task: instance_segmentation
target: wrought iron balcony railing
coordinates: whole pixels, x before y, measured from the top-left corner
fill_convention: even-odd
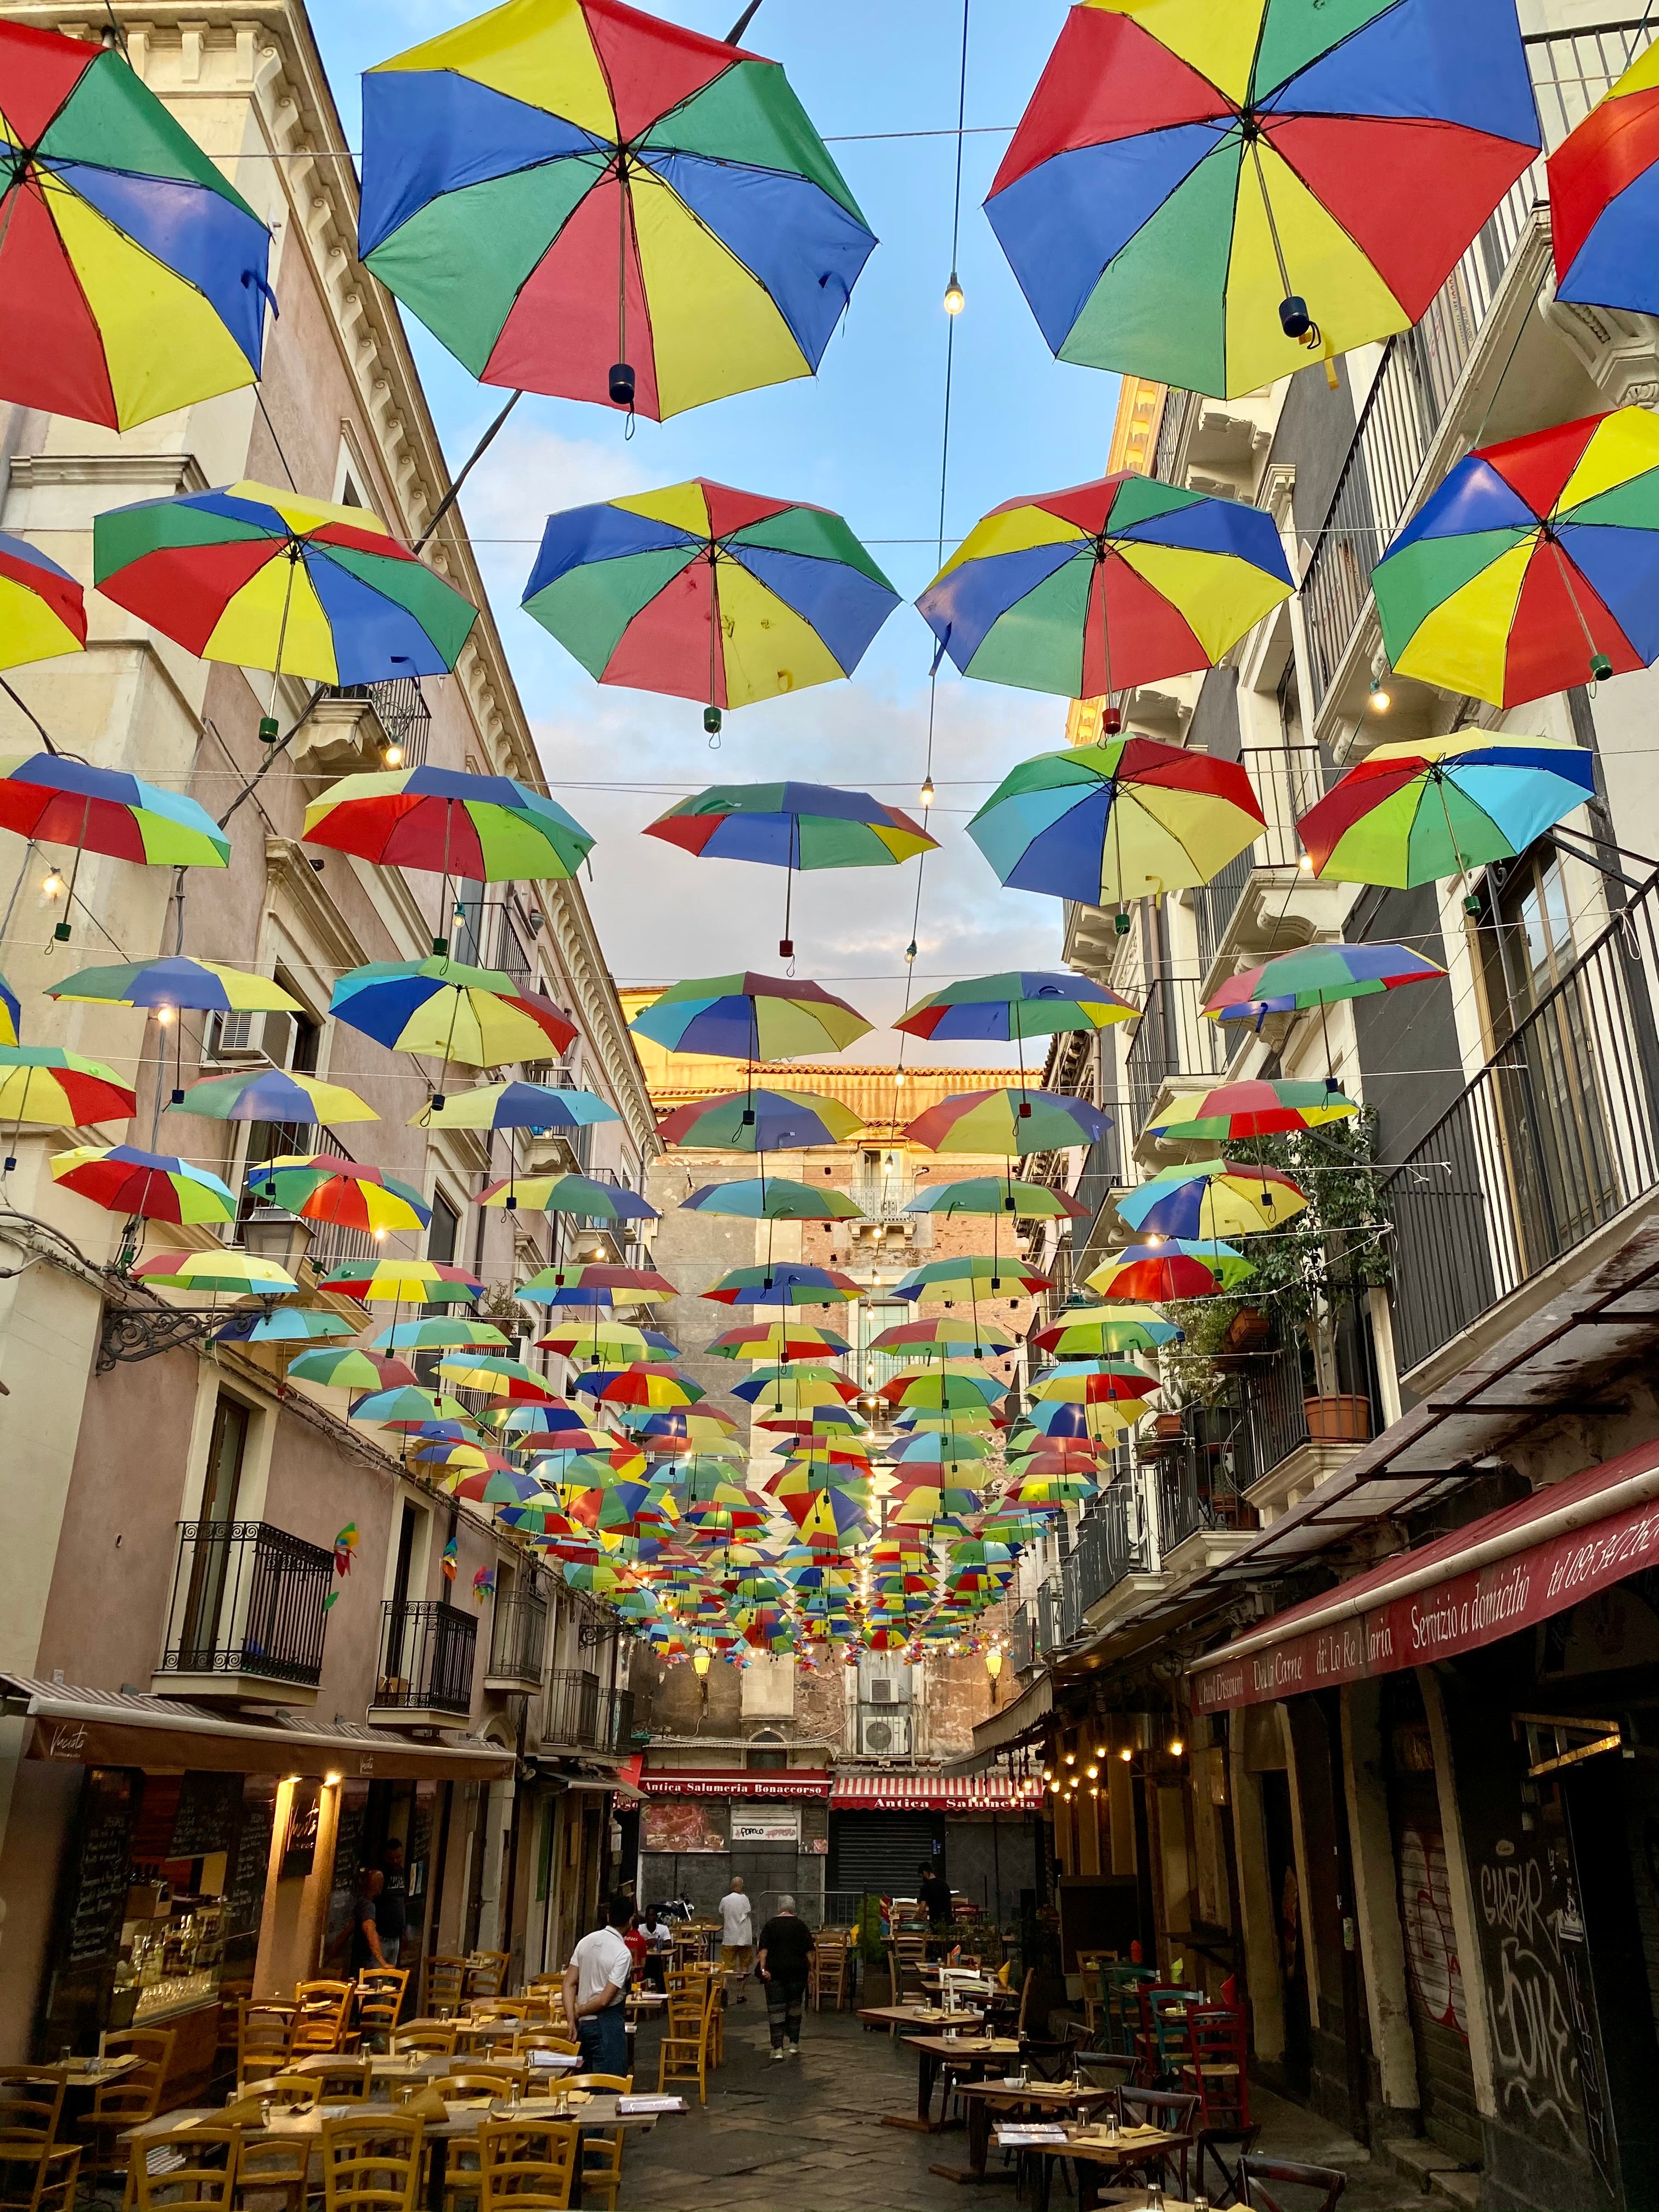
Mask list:
[[[1324,794],[1328,775],[1319,748],[1312,745],[1246,748],[1240,756],[1261,803],[1267,824],[1262,837],[1224,866],[1194,896],[1200,964],[1207,972],[1256,869],[1293,870],[1298,866],[1302,849],[1296,823]]]
[[[1167,1079],[1181,1075],[1218,1077],[1224,1070],[1231,1045],[1224,1026],[1203,1017],[1201,985],[1197,978],[1165,976],[1152,981],[1125,1060],[1131,1127],[1137,1135],[1144,1126]]]
[[[539,1686],[545,1652],[549,1608],[545,1599],[537,1593],[514,1590],[497,1593],[495,1601],[490,1649],[485,1680],[490,1685],[501,1684],[533,1688]]]
[[[313,1690],[320,1678],[325,1617],[325,1601],[333,1583],[331,1553],[258,1521],[193,1521],[180,1523],[179,1549],[160,1674],[226,1679],[243,1677]]]
[[[540,1734],[543,1743],[613,1753],[625,1749],[632,1732],[632,1692],[609,1690],[598,1675],[570,1669],[556,1670],[548,1679]]]
[[[436,1601],[385,1601],[377,1684],[372,1710],[441,1713],[464,1717],[470,1712],[477,1626],[472,1616]]]
[[[1079,1518],[1073,1547],[1062,1570],[1064,1607],[1069,1633],[1074,1635],[1083,1630],[1089,1610],[1131,1574],[1148,1572],[1150,1558],[1140,1498],[1133,1475],[1120,1472]]]

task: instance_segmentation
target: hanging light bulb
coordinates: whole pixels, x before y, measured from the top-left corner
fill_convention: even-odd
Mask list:
[[[382,756],[384,766],[388,769],[394,770],[399,769],[404,763],[404,757],[403,746],[393,739],[383,748]]]
[[[692,1663],[695,1674],[700,1678],[706,1677],[710,1670],[711,1655],[707,1647],[698,1646],[692,1654]]]
[[[1371,711],[1378,714],[1386,714],[1391,708],[1391,696],[1382,682],[1381,678],[1374,677],[1371,681],[1368,702]]]
[[[43,881],[41,887],[42,893],[45,897],[54,900],[64,896],[66,887],[64,880],[58,870],[52,868]]]
[[[159,1025],[164,1028],[170,1025],[174,1017],[174,1010],[166,1004],[156,1006],[155,1018]]]
[[[965,296],[957,272],[953,268],[944,295],[943,306],[947,315],[953,317],[961,313],[965,307]]]
[[[937,793],[930,772],[926,777],[920,791],[920,802],[924,809],[929,808],[934,802]]]

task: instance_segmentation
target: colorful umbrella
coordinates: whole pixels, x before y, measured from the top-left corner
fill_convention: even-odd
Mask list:
[[[186,1086],[184,1099],[166,1109],[221,1121],[236,1121],[331,1127],[380,1119],[374,1109],[349,1088],[272,1066],[246,1072],[205,1078]]]
[[[389,1048],[440,1056],[445,1062],[489,1067],[562,1054],[576,1036],[576,1028],[548,998],[520,988],[506,973],[475,969],[435,955],[420,962],[374,962],[348,972],[334,987],[330,1010],[337,1018]],[[432,1095],[434,1109],[447,1103],[440,1090]]]
[[[1137,1232],[1188,1240],[1211,1241],[1276,1230],[1307,1207],[1307,1195],[1291,1176],[1273,1168],[1226,1162],[1167,1168],[1117,1198],[1119,1217]]]
[[[933,1151],[1022,1157],[1033,1152],[1085,1146],[1097,1140],[1111,1126],[1111,1118],[1083,1097],[1044,1091],[1008,1087],[953,1095],[939,1103],[908,1124],[903,1133],[908,1140]]]
[[[1223,1243],[1162,1238],[1156,1242],[1129,1247],[1115,1254],[1085,1279],[1086,1287],[1105,1300],[1163,1303],[1205,1297],[1234,1286],[1255,1274],[1255,1267],[1233,1248]]]
[[[437,1374],[462,1388],[515,1405],[551,1405],[563,1402],[544,1377],[521,1362],[501,1356],[458,1352],[444,1355],[437,1364]]]
[[[1255,841],[1264,826],[1259,803],[1242,764],[1135,736],[1035,757],[1015,768],[969,823],[969,832],[1005,886],[1040,891],[1091,906],[1122,905],[1145,896],[1206,882]]]
[[[1495,206],[1538,154],[1540,128],[1512,0],[1459,0],[1455,8],[1364,2],[1326,19],[1299,0],[1245,0],[1220,9],[1091,0],[1073,9],[993,184],[985,210],[1052,351],[1066,362],[1126,372],[1221,398],[1248,392],[1291,374],[1322,347],[1325,358],[1407,328],[1421,316]]]
[[[1655,118],[1659,106],[1659,48],[1650,46],[1635,59],[1548,160],[1548,194],[1558,300],[1633,313],[1659,314],[1659,286],[1655,280],[1654,244],[1659,197],[1655,183],[1659,143]]]
[[[514,1297],[527,1303],[551,1306],[610,1307],[653,1303],[678,1294],[670,1279],[650,1268],[635,1268],[606,1262],[570,1261],[560,1267],[544,1269],[515,1290]]]
[[[652,1348],[646,1332],[635,1327],[612,1322],[601,1322],[596,1315],[591,1318],[553,1328],[537,1340],[538,1348],[552,1351],[564,1357],[582,1358],[591,1366],[602,1362],[644,1360]]]
[[[811,1186],[780,1176],[705,1185],[681,1202],[681,1209],[722,1217],[749,1219],[830,1220],[862,1218],[862,1208],[847,1194],[830,1186]]]
[[[1151,1134],[1163,1140],[1226,1142],[1320,1128],[1359,1111],[1354,1102],[1322,1084],[1281,1079],[1253,1079],[1175,1098],[1149,1127]]]
[[[719,732],[722,710],[849,676],[898,599],[892,586],[840,516],[826,509],[790,503],[698,480],[551,515],[522,604],[597,680],[702,702],[706,730]],[[736,857],[769,858],[769,853],[743,849]],[[817,866],[874,864],[819,860]]]
[[[1659,421],[1644,407],[1627,406],[1470,453],[1396,536],[1372,578],[1389,661],[1399,673],[1506,707],[1651,665],[1659,652]]]
[[[465,1475],[449,1486],[452,1495],[475,1503],[520,1504],[529,1503],[545,1494],[533,1479],[512,1468],[493,1468]]]
[[[520,1081],[473,1087],[435,1107],[429,1101],[410,1121],[409,1126],[418,1127],[485,1129],[527,1128],[534,1133],[590,1127],[621,1119],[614,1107],[593,1092]]]
[[[830,1269],[789,1261],[731,1270],[700,1296],[731,1306],[807,1307],[856,1302],[864,1294],[861,1287],[848,1276]]]
[[[1066,1194],[1043,1185],[1016,1178],[1004,1179],[994,1176],[971,1178],[935,1186],[917,1193],[902,1210],[909,1214],[970,1214],[990,1218],[1010,1213],[1020,1219],[1050,1218],[1088,1219],[1090,1210]]]
[[[234,1220],[237,1210],[235,1196],[218,1177],[174,1156],[157,1155],[129,1146],[79,1147],[52,1157],[51,1164],[53,1181],[110,1211],[125,1215],[183,1224]]]
[[[1129,1352],[1155,1351],[1164,1345],[1182,1340],[1183,1333],[1177,1325],[1163,1318],[1154,1309],[1120,1305],[1111,1308],[1070,1308],[1058,1322],[1037,1332],[1032,1341],[1038,1349],[1061,1359],[1118,1355]]]
[[[414,1370],[400,1360],[381,1358],[353,1346],[320,1348],[302,1352],[291,1362],[287,1371],[290,1379],[306,1381],[325,1386],[370,1392],[416,1388],[417,1379]]]
[[[725,396],[814,373],[875,240],[840,173],[776,64],[609,0],[580,0],[548,10],[502,6],[384,63],[363,76],[363,190],[357,244],[367,265],[482,382],[615,404],[659,419]]]
[[[71,1127],[131,1119],[137,1112],[136,1094],[106,1065],[55,1047],[26,1047],[0,1044],[0,1120],[20,1127],[25,1121]]]
[[[250,1193],[307,1219],[334,1223],[376,1234],[425,1228],[431,1220],[431,1210],[416,1189],[377,1169],[328,1154],[275,1157],[250,1169],[246,1178]]]
[[[839,1145],[857,1135],[866,1126],[858,1115],[835,1098],[812,1093],[758,1089],[751,1091],[735,1091],[672,1109],[658,1124],[658,1135],[665,1146],[760,1152]]]
[[[761,1322],[739,1325],[718,1335],[705,1348],[705,1355],[732,1359],[824,1360],[848,1352],[851,1348],[848,1340],[831,1330],[799,1322]]]
[[[83,650],[88,632],[82,588],[73,576],[21,538],[0,532],[0,667],[9,667]],[[3,45],[0,44],[0,67],[3,67]],[[0,266],[3,266],[3,245],[0,243]],[[0,26],[0,43],[8,33]]]
[[[1468,873],[1474,867],[1516,857],[1549,829],[1595,795],[1595,757],[1573,741],[1468,732],[1460,735],[1377,746],[1297,823],[1316,875],[1328,880],[1406,888]]]
[[[21,1000],[3,976],[0,976],[0,1042],[12,1047],[21,1042]]]
[[[299,1286],[293,1276],[275,1262],[246,1253],[212,1250],[159,1253],[135,1264],[131,1273],[155,1286],[234,1296],[286,1297],[298,1293]]]
[[[47,987],[46,995],[72,1002],[102,1003],[150,1009],[187,1009],[222,1012],[264,1011],[300,1012],[299,1001],[270,978],[204,959],[176,956],[82,969],[60,983]]]
[[[480,882],[567,879],[575,874],[594,841],[556,801],[510,778],[428,766],[346,776],[307,807],[302,842],[386,865]]]
[[[454,1420],[471,1425],[466,1408],[453,1398],[422,1389],[404,1387],[377,1389],[351,1405],[349,1413],[349,1419],[374,1423],[407,1433],[419,1431],[424,1425],[437,1420]]]
[[[873,1027],[845,1002],[814,982],[746,974],[681,981],[666,989],[635,1015],[629,1028],[670,1051],[768,1060],[839,1052]]]
[[[1108,735],[1121,727],[1111,696],[1143,684],[1209,667],[1294,588],[1276,523],[1270,514],[1241,501],[1208,497],[1133,472],[1064,490],[1007,501],[978,522],[916,603],[947,654],[967,677],[1073,697],[1105,696]]]
[[[1216,1020],[1249,1019],[1258,1024],[1267,1013],[1308,1009],[1442,977],[1446,971],[1424,956],[1399,945],[1362,943],[1310,945],[1278,957],[1259,967],[1241,972],[1219,988],[1206,1003],[1203,1012]]]
[[[1120,1022],[1138,1018],[1140,1009],[1100,984],[1071,974],[1016,971],[956,982],[925,998],[896,1020],[893,1026],[909,1035],[940,1042],[963,1041],[1011,1042],[1063,1032],[1097,1030]]]
[[[489,1323],[447,1316],[434,1316],[393,1324],[370,1340],[374,1346],[388,1350],[464,1347],[504,1348],[509,1340],[501,1328]]]
[[[790,921],[794,872],[896,865],[938,845],[912,817],[865,794],[833,787],[787,783],[717,787],[678,803],[644,832],[703,857],[738,860],[781,866],[787,871],[786,907],[780,957],[793,957]]]
[[[572,1387],[579,1393],[592,1396],[600,1402],[648,1407],[653,1410],[678,1409],[693,1404],[706,1395],[700,1386],[671,1367],[635,1361],[620,1370],[595,1370],[579,1376]]]
[[[67,892],[72,904],[82,854],[89,851],[148,866],[228,866],[231,842],[196,800],[183,793],[164,792],[125,772],[95,768],[53,752],[0,759],[0,827],[28,840],[76,848],[76,857]],[[67,920],[55,925],[54,938],[67,942],[70,927]],[[0,234],[0,267],[3,267],[4,241]]]
[[[1019,1296],[1031,1296],[1049,1286],[1049,1278],[1029,1267],[1017,1255],[1005,1259],[994,1255],[970,1255],[936,1260],[907,1272],[894,1288],[893,1295],[917,1304],[942,1304],[947,1307],[960,1301],[976,1301],[981,1296],[1002,1299],[1017,1306]]]
[[[1122,1360],[1106,1357],[1071,1361],[1034,1377],[1028,1386],[1027,1395],[1030,1401],[1097,1404],[1121,1401],[1133,1403],[1153,1395],[1160,1388],[1158,1376]]]
[[[602,1182],[578,1175],[548,1175],[501,1180],[485,1188],[475,1202],[483,1206],[574,1214],[591,1220],[609,1222],[659,1218],[658,1210],[626,1186]]]
[[[903,1352],[921,1346],[950,1351],[953,1355],[984,1358],[1011,1349],[1014,1338],[991,1322],[971,1316],[951,1316],[904,1322],[886,1328],[870,1339],[869,1350],[877,1352]]]
[[[120,51],[13,22],[0,26],[0,125],[9,150],[0,215],[0,396],[14,403],[122,430],[255,381],[260,374],[270,232]]]
[[[467,1304],[483,1293],[483,1281],[454,1265],[428,1261],[371,1259],[347,1263],[324,1275],[319,1286],[320,1290],[338,1291],[365,1304],[405,1304],[415,1306]]]
[[[367,507],[332,505],[249,481],[228,487],[106,510],[94,517],[94,580],[101,593],[198,656],[341,686],[451,672],[477,619],[477,611],[459,592],[413,556]]]
[[[260,1315],[249,1328],[247,1340],[256,1343],[313,1345],[324,1340],[353,1335],[356,1325],[332,1311],[289,1308],[274,1310]]]

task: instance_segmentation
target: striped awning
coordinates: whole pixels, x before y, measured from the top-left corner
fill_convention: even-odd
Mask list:
[[[1037,1779],[1018,1780],[1006,1777],[968,1777],[933,1773],[836,1773],[831,1796],[831,1809],[923,1809],[951,1812],[1022,1811],[1041,1808],[1042,1787]]]

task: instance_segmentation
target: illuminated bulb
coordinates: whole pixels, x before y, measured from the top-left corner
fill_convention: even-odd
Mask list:
[[[1073,1765],[1075,1762],[1075,1755],[1069,1753],[1064,1755],[1064,1763],[1068,1766]]]
[[[953,268],[944,296],[943,304],[945,313],[953,317],[962,313],[965,306],[965,296],[957,273]]]
[[[1308,875],[1313,872],[1313,862],[1310,855],[1304,852],[1300,857],[1298,863],[1299,872]]]
[[[43,895],[49,899],[55,899],[63,896],[67,889],[64,880],[57,870],[53,869],[48,873],[41,886]]]
[[[1170,1755],[1178,1758],[1182,1755],[1184,1749],[1183,1741],[1177,1737],[1171,1740],[1169,1746]]]
[[[1379,678],[1373,678],[1370,689],[1369,705],[1372,712],[1380,714],[1385,714],[1389,711],[1392,697]]]
[[[895,1077],[895,1087],[902,1087],[907,1079],[905,1072],[902,1067],[896,1071]]]
[[[1091,1764],[1086,1770],[1087,1778],[1092,1781],[1097,1778],[1099,1771],[1097,1765]]]
[[[383,750],[383,763],[386,769],[395,770],[404,764],[404,755],[403,747],[394,741],[388,744]]]
[[[374,1230],[374,1234],[376,1242],[383,1242],[386,1234],[385,1228],[381,1227]]]
[[[1161,1233],[1154,1232],[1148,1235],[1146,1241],[1149,1246],[1160,1246],[1164,1240]]]
[[[709,1671],[711,1663],[711,1655],[706,1648],[699,1647],[692,1653],[692,1662],[695,1673],[699,1678],[706,1677]]]
[[[935,787],[930,773],[921,786],[920,794],[920,801],[924,809],[930,807],[934,801],[936,795]]]
[[[159,1025],[165,1027],[171,1024],[174,1017],[174,1010],[167,1005],[158,1006],[155,1011],[155,1018]]]
[[[1133,1756],[1132,1749],[1127,1746],[1120,1750],[1118,1756],[1125,1764],[1131,1762]]]

